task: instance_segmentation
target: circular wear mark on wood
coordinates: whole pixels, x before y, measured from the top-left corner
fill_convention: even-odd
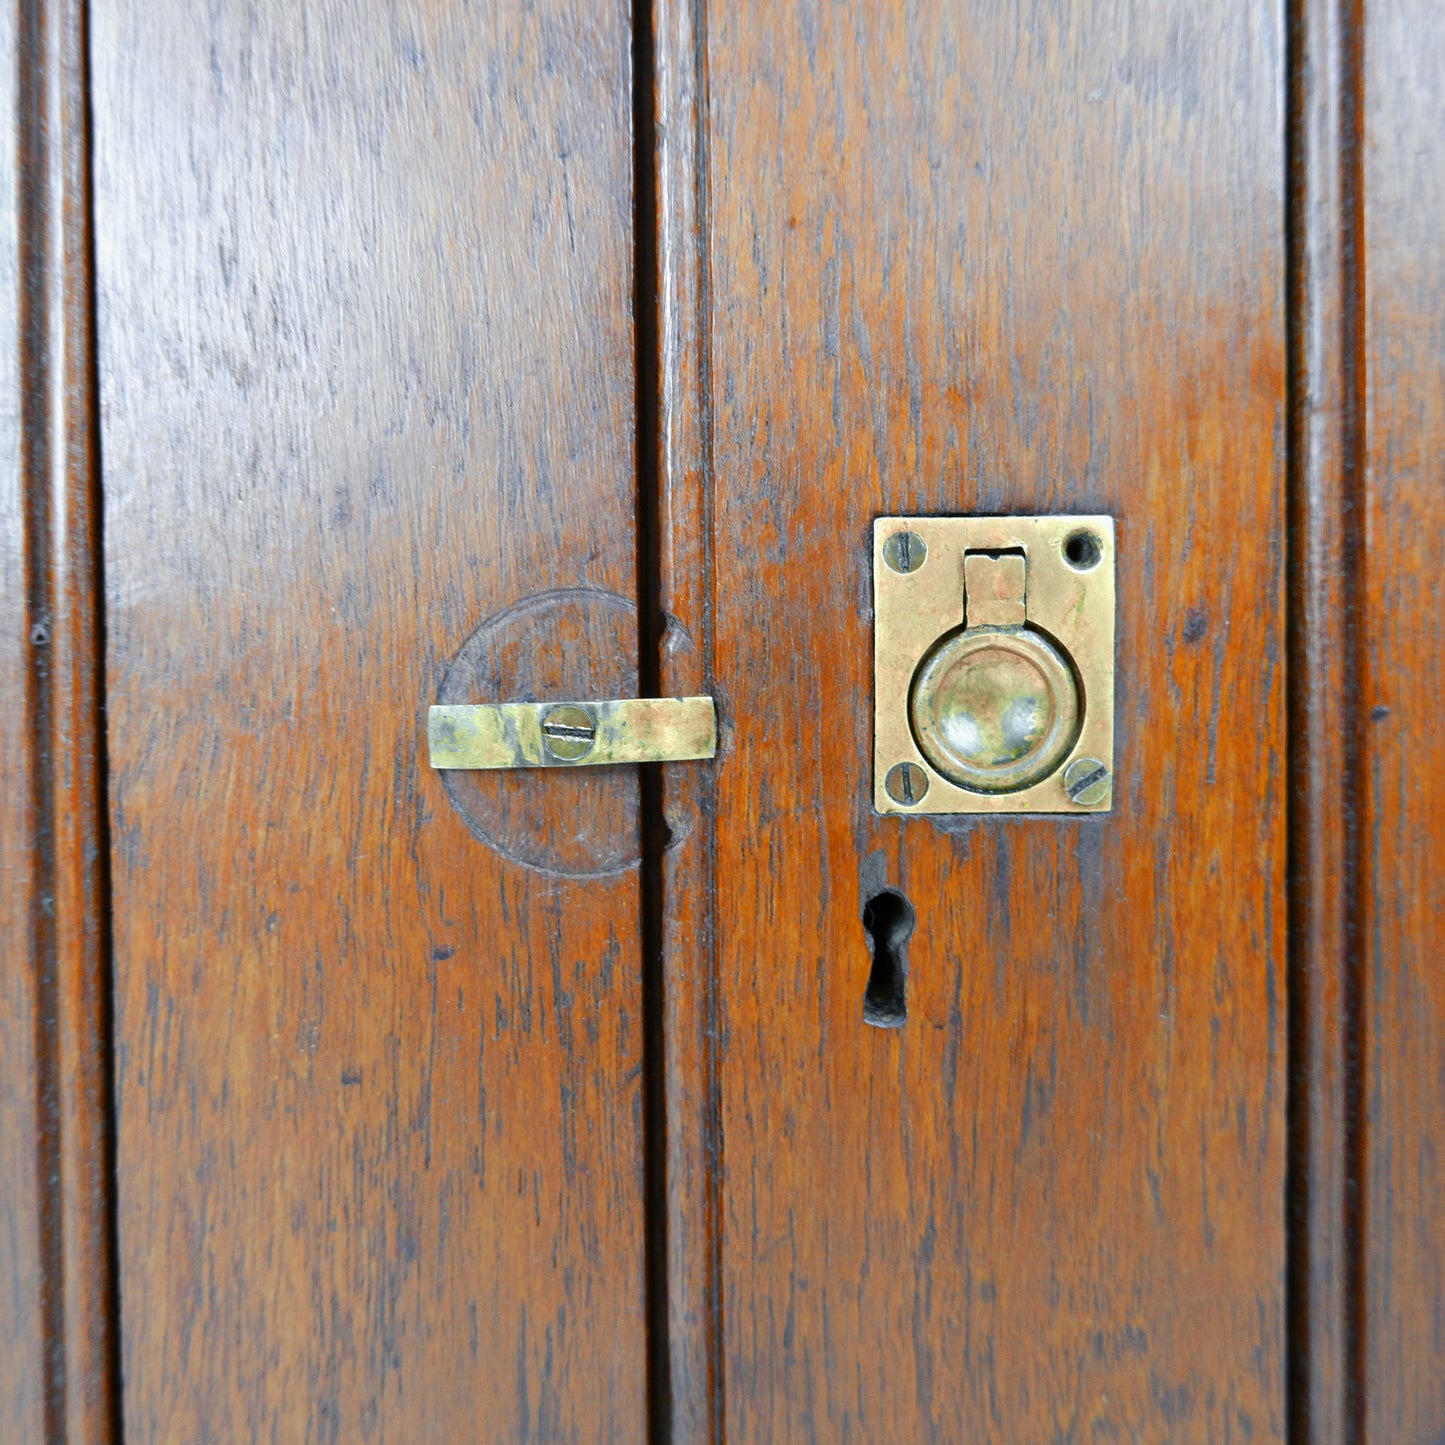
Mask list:
[[[437,700],[444,704],[519,701],[569,701],[633,697],[636,693],[637,623],[635,603],[617,594],[592,588],[539,593],[488,619],[472,633],[448,668]],[[636,766],[597,766],[572,769],[444,770],[442,775],[448,796],[474,836],[511,860],[555,876],[586,877],[614,874],[635,866],[640,859],[639,792]]]

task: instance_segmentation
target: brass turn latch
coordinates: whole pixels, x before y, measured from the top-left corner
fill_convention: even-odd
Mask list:
[[[431,767],[438,769],[493,769],[582,766],[709,759],[716,754],[715,707],[710,696],[676,698],[564,702],[523,702],[469,705],[436,705],[429,708],[428,737]]]
[[[1056,812],[1106,811],[1111,805],[1114,727],[1114,527],[1108,516],[1046,517],[880,518],[874,532],[875,668],[875,807],[881,813]]]

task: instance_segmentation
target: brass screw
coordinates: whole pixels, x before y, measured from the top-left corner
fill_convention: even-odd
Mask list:
[[[585,709],[575,705],[561,705],[550,709],[544,716],[540,725],[544,747],[556,760],[569,762],[576,761],[586,756],[593,748],[596,736],[595,718]]]
[[[891,570],[901,574],[907,574],[917,571],[925,562],[928,548],[923,538],[914,532],[904,530],[891,534],[884,543],[883,552],[884,560]]]
[[[1100,803],[1108,796],[1112,781],[1107,767],[1095,758],[1081,757],[1071,762],[1065,771],[1063,780],[1065,789],[1071,801],[1082,806],[1090,806]]]
[[[928,790],[929,784],[927,775],[922,767],[913,762],[905,762],[894,765],[885,778],[885,790],[893,801],[905,806],[912,806],[923,800]]]

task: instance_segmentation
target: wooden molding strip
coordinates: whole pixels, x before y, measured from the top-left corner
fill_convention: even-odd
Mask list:
[[[718,1085],[719,1017],[715,918],[716,843],[713,769],[670,765],[663,768],[663,805],[670,836],[662,877],[663,1038],[665,1042],[666,1294],[668,1349],[664,1436],[678,1445],[719,1445],[724,1440],[721,1199],[722,1151]],[[660,689],[710,693],[714,687],[709,235],[706,153],[708,126],[705,0],[653,0],[653,35],[655,89],[658,333],[658,602],[665,622],[660,648]],[[723,703],[718,747],[726,748],[727,714]]]
[[[1289,323],[1290,327],[1288,656],[1290,737],[1289,905],[1290,1095],[1288,1183],[1290,1438],[1304,1445],[1341,1445],[1360,1438],[1358,1315],[1361,1260],[1358,1213],[1359,1129],[1358,857],[1353,815],[1359,780],[1359,641],[1355,619],[1362,548],[1360,285],[1360,13],[1350,0],[1293,0],[1290,9],[1289,104]]]
[[[111,1120],[108,837],[106,809],[100,503],[85,8],[81,0],[20,6],[18,99],[21,427],[29,655],[26,683],[26,774],[31,791],[28,832],[32,861],[28,955],[35,980],[35,1086],[39,1096],[38,1169],[41,1237],[40,1330],[44,1339],[45,1439],[70,1445],[100,1445],[120,1438]]]

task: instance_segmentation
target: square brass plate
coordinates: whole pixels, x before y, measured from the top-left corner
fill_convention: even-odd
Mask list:
[[[875,520],[873,537],[875,720],[874,806],[880,814],[1076,813],[1109,811],[1112,799],[1114,724],[1115,542],[1113,519],[1106,516],[1050,516],[1042,517],[885,517]],[[1006,563],[971,564],[970,576],[996,578],[1001,593],[1017,587],[1017,557],[1022,556],[1025,628],[1049,641],[1071,666],[1078,691],[1077,735],[1047,774],[1013,792],[980,792],[944,777],[921,747],[909,701],[920,666],[943,638],[965,631],[967,604],[970,624],[1010,621],[1010,605],[991,596],[965,600],[966,555],[1008,559]],[[895,789],[905,800],[890,795],[888,777],[898,764],[912,764],[895,775]]]

